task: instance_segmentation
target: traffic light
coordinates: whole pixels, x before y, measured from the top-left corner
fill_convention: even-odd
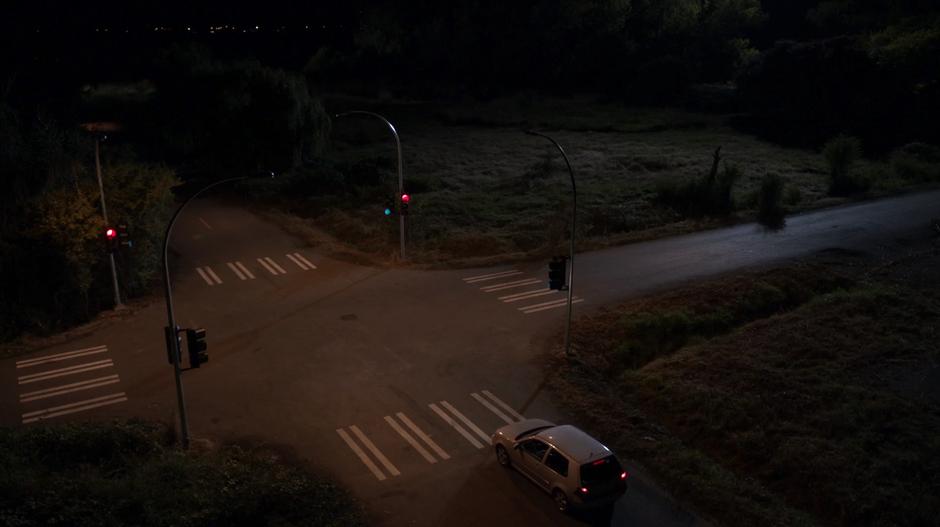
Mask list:
[[[400,197],[401,204],[400,209],[400,213],[403,215],[407,215],[408,211],[409,204],[411,200],[411,198],[408,194],[404,193]]]
[[[390,216],[394,215],[395,211],[395,203],[393,197],[388,197],[385,204],[384,211],[384,216]]]
[[[119,245],[127,247],[133,247],[133,243],[130,239],[127,229],[127,225],[123,224],[119,224],[117,227],[117,238]]]
[[[549,288],[553,290],[566,290],[566,277],[567,257],[554,257],[549,264]]]
[[[187,341],[187,350],[189,355],[190,365],[191,368],[199,368],[202,363],[208,362],[208,356],[206,338],[206,330],[202,328],[196,329],[186,329]]]
[[[104,237],[106,250],[110,252],[114,252],[117,248],[119,243],[118,238],[118,233],[116,229],[112,227],[107,227],[104,232]]]

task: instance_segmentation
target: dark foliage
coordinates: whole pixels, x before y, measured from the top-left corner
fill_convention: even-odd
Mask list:
[[[785,222],[786,210],[783,204],[785,184],[783,178],[778,174],[770,173],[765,175],[762,179],[760,188],[758,192],[758,222],[770,229],[779,229],[783,227]]]
[[[735,205],[732,194],[732,189],[736,181],[743,175],[738,167],[726,165],[723,171],[714,176],[708,175],[683,181],[664,181],[657,187],[657,198],[659,202],[674,209],[685,216],[690,217],[715,216],[725,216],[735,211]]]

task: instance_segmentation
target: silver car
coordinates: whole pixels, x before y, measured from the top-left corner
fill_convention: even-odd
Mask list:
[[[511,466],[551,494],[559,510],[566,511],[572,508],[586,508],[612,504],[626,492],[628,475],[612,452],[605,446],[581,430],[571,425],[557,425],[541,419],[527,419],[499,428],[491,438],[498,462],[505,467]]]

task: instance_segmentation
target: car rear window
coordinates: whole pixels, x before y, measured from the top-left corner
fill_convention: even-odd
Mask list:
[[[604,482],[619,478],[622,472],[622,468],[615,456],[609,456],[586,464],[581,466],[581,477],[582,483],[586,485],[591,483]]]

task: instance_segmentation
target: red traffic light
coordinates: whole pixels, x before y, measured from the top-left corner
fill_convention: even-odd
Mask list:
[[[115,229],[111,228],[108,228],[105,232],[106,237],[110,240],[111,239],[113,239],[117,237],[117,233]]]
[[[402,193],[401,198],[402,203],[409,203],[411,198],[410,197],[408,194],[403,194]]]

